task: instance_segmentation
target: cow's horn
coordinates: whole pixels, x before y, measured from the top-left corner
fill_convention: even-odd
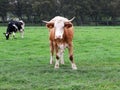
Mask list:
[[[49,23],[49,21],[42,20],[42,22],[47,23]]]
[[[74,17],[68,21],[70,21],[70,22],[74,20],[76,18]]]

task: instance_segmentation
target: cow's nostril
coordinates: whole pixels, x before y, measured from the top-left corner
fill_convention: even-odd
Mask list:
[[[56,39],[62,39],[62,37],[63,36],[59,35],[54,38]]]
[[[61,35],[59,35],[58,38],[61,38]]]

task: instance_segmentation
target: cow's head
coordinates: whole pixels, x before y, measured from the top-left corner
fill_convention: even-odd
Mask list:
[[[55,39],[62,39],[63,38],[64,30],[65,28],[69,28],[73,26],[71,22],[72,21],[73,21],[75,17],[73,17],[73,18],[69,20],[65,18],[59,16],[57,17],[56,17],[50,21],[42,21],[46,23],[46,25],[49,29],[53,29],[54,27],[55,33]]]
[[[25,24],[21,19],[19,22],[21,26],[21,30],[19,31],[24,31],[24,28]]]
[[[9,33],[2,33],[5,35],[7,41],[9,38]]]

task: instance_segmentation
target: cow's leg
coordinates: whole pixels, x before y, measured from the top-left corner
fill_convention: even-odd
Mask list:
[[[56,57],[55,69],[59,68],[59,62],[60,56],[59,53],[60,55],[57,45],[55,45]]]
[[[63,56],[64,54],[64,50],[65,48],[63,44],[59,44],[61,45],[56,45],[56,61],[55,68],[59,68],[59,60],[61,64],[64,64],[64,60]]]
[[[60,62],[62,64],[64,64],[64,52],[61,53]]]
[[[15,32],[12,33],[13,37],[14,39],[15,37]]]
[[[77,68],[75,62],[74,64],[73,52],[73,48],[72,41],[69,45],[68,49],[69,51],[69,58],[71,62],[72,69],[76,70]]]
[[[64,64],[64,50],[65,48],[63,44],[62,44],[60,45],[59,46],[59,51],[60,63],[63,64]]]
[[[20,31],[21,37],[22,38],[24,38],[24,30],[21,29]]]
[[[53,64],[53,55],[54,54],[50,53],[50,64]]]
[[[54,50],[53,42],[51,40],[50,43],[50,64],[53,64],[53,62]]]
[[[59,57],[57,55],[56,58],[55,69],[59,68]]]

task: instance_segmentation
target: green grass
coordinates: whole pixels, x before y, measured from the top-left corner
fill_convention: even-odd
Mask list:
[[[60,68],[56,70],[54,69],[54,65],[50,65],[49,62],[50,53],[49,52],[49,47],[48,30],[44,27],[26,27],[25,30],[25,36],[22,40],[19,33],[16,34],[17,39],[14,39],[10,38],[10,40],[5,40],[5,38],[2,33],[5,32],[6,27],[0,27],[0,90],[120,90],[120,26],[109,26],[111,27],[103,26],[97,26],[99,27],[91,26],[92,27],[87,26],[83,26],[81,27],[75,27],[75,31],[73,43],[74,43],[74,58],[78,68],[79,69],[75,71],[71,69],[70,60],[69,62],[68,56],[68,52],[66,49],[65,54],[65,65],[60,65]]]

